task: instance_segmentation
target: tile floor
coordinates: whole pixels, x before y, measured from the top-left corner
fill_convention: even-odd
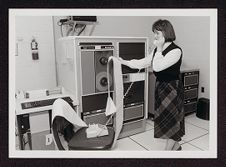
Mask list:
[[[195,114],[191,114],[191,115],[185,117],[185,133],[186,133],[180,142],[184,151],[188,150],[191,151],[204,150],[208,150],[209,144],[209,121],[204,120],[197,118]],[[142,133],[134,135],[118,140],[118,142],[116,146],[115,151],[130,150],[137,150],[135,151],[142,150],[149,150],[147,151],[156,150],[164,150],[165,142],[164,140],[154,138],[154,125],[153,121],[148,119],[146,124],[146,131]]]
[[[209,146],[209,121],[204,120],[197,118],[195,114],[191,114],[191,115],[185,117],[185,135],[180,142],[182,146],[183,151],[190,150],[188,151],[193,151],[208,150]],[[164,150],[165,142],[164,140],[154,138],[154,124],[152,120],[148,119],[146,125],[146,130],[145,132],[130,136],[125,138],[119,139],[117,143],[115,148],[111,151],[123,151],[132,150],[137,151],[142,150],[140,151],[148,150],[146,151],[157,150]],[[45,135],[48,134],[48,131],[44,132],[42,132],[38,134],[33,134],[32,137],[32,146],[34,150],[54,150],[55,148],[54,144],[53,143],[50,145],[46,146],[45,143]],[[25,149],[28,149],[28,146],[26,145]]]

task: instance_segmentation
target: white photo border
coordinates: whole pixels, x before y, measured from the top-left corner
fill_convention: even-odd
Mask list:
[[[217,33],[217,9],[9,9],[9,81],[9,143],[9,158],[217,158],[217,80]],[[178,152],[174,151],[104,151],[52,151],[20,150],[16,150],[15,143],[15,55],[15,46],[14,44],[16,39],[15,32],[15,16],[64,16],[66,15],[77,15],[116,16],[210,16],[210,88],[210,111],[216,111],[216,112],[210,112],[210,116],[209,143],[209,150],[205,151],[182,151]]]

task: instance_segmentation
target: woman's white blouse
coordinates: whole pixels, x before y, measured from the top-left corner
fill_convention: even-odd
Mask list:
[[[168,68],[169,67],[176,63],[177,63],[180,58],[181,54],[181,50],[177,48],[170,51],[164,56],[163,56],[161,52],[156,52],[154,58],[154,60],[153,57],[153,52],[146,57],[142,59],[138,60],[137,59],[133,59],[129,61],[123,60],[122,64],[124,64],[130,67],[130,68],[134,68],[139,69],[146,68],[152,65],[153,70],[157,72],[161,71]],[[152,62],[152,58],[153,60],[153,63]]]

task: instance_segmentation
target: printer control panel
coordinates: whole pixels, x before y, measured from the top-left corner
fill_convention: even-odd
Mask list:
[[[40,107],[52,105],[57,98],[52,98],[54,99],[50,99],[35,101],[21,103],[21,105],[22,109],[26,109]],[[73,102],[71,98],[69,97],[63,97],[61,98],[69,103],[72,103]]]

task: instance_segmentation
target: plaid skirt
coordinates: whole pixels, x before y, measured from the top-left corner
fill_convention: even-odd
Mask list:
[[[157,138],[168,139],[172,139],[176,141],[180,141],[182,136],[185,134],[184,117],[184,105],[183,98],[184,100],[183,86],[181,80],[172,80],[174,81],[164,82],[156,81],[155,88],[155,102],[154,123],[154,137]]]

